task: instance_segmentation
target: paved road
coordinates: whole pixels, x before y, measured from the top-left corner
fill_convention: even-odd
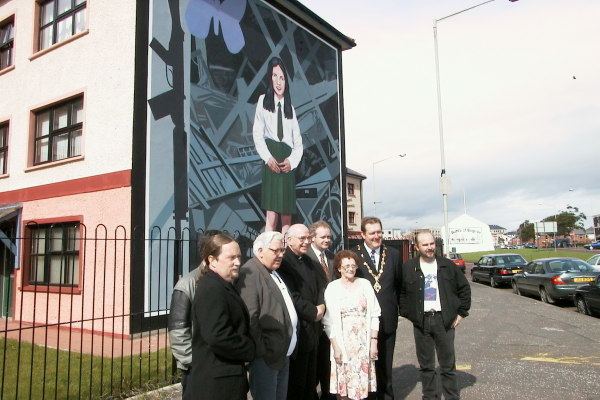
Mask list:
[[[497,399],[526,400],[530,399],[565,400],[571,399],[594,400],[600,399],[600,319],[577,314],[574,307],[564,306],[559,307],[545,304],[536,299],[514,295],[510,289],[494,289],[485,284],[471,283],[473,302],[470,315],[457,330],[456,345],[461,395],[464,400],[492,400]],[[412,400],[420,399],[421,388],[417,366],[411,324],[403,319],[399,326],[394,365],[394,383],[396,398]]]

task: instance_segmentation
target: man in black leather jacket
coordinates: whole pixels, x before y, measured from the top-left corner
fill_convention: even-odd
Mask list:
[[[423,399],[437,399],[441,397],[437,390],[435,362],[436,352],[440,367],[441,381],[445,399],[460,399],[460,394],[457,381],[454,343],[455,329],[468,314],[471,303],[471,292],[469,284],[464,275],[449,259],[435,256],[435,241],[430,231],[422,231],[417,233],[414,241],[421,256],[407,261],[402,267],[402,281],[400,293],[400,315],[408,319],[413,323],[416,351],[422,377]]]

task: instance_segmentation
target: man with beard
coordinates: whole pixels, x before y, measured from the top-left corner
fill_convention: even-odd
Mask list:
[[[365,217],[361,222],[361,235],[364,241],[354,249],[362,260],[363,264],[359,265],[355,276],[369,280],[376,294],[381,310],[379,334],[377,339],[378,357],[375,363],[377,382],[377,400],[394,400],[392,380],[392,368],[398,320],[398,302],[401,280],[401,264],[399,252],[395,249],[383,244],[382,224],[380,219],[375,217]]]
[[[290,379],[288,389],[288,400],[302,399],[313,400],[317,397],[316,390],[316,367],[319,333],[322,328],[320,322],[325,312],[324,297],[324,281],[318,277],[320,273],[306,254],[310,245],[310,234],[308,228],[301,224],[295,224],[290,227],[286,234],[287,246],[279,272],[287,287],[291,290],[294,303],[299,319],[299,337],[298,350],[290,362]]]
[[[236,286],[249,311],[250,317],[250,332],[257,346],[256,359],[251,362],[249,375],[251,396],[255,399],[285,400],[287,395],[290,357],[295,349],[297,342],[297,325],[298,319],[292,299],[286,286],[277,271],[280,267],[285,250],[282,233],[274,231],[261,233],[255,240],[253,247],[254,257],[246,262],[242,267]]]
[[[412,322],[417,357],[421,372],[423,400],[442,398],[437,388],[435,362],[436,353],[440,367],[441,384],[445,399],[454,400],[460,398],[456,373],[454,341],[455,329],[468,314],[471,303],[471,293],[468,281],[462,272],[449,259],[435,256],[435,241],[431,231],[419,231],[415,237],[415,244],[420,256],[407,261],[402,268],[402,285],[400,295],[400,314]]]

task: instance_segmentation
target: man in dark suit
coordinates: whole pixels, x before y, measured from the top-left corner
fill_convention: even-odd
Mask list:
[[[242,267],[236,284],[241,296],[248,308],[250,316],[250,332],[257,346],[256,358],[250,365],[250,391],[254,399],[262,399],[285,400],[287,396],[289,373],[289,359],[297,344],[297,325],[298,319],[291,296],[286,286],[277,271],[281,264],[285,250],[282,233],[272,231],[262,233],[255,239],[253,247],[254,257],[246,262]]]
[[[233,286],[232,283],[238,275],[241,253],[238,245],[230,236],[218,234],[211,237],[205,245],[203,256],[204,265],[196,290],[193,306],[193,323],[194,329],[192,341],[192,367],[184,399],[204,400],[223,399],[238,400],[247,399],[248,383],[245,364],[255,358],[255,345],[250,335],[249,315],[245,305]]]
[[[378,337],[378,359],[375,363],[377,382],[377,399],[394,400],[392,376],[392,369],[398,319],[398,301],[401,283],[401,264],[399,251],[383,244],[382,225],[380,219],[375,217],[365,217],[361,222],[361,235],[364,241],[353,250],[362,258],[362,264],[358,266],[356,276],[367,279],[372,285],[381,308],[380,325]]]
[[[328,223],[321,220],[312,224],[308,227],[312,242],[307,252],[307,254],[317,268],[321,273],[319,274],[325,287],[333,280],[339,278],[339,271],[335,270],[333,264],[334,254],[329,249],[332,243],[331,229]],[[330,342],[324,330],[321,328],[317,353],[317,384],[320,384],[321,394],[320,399],[335,399],[335,395],[331,394],[329,390],[330,386],[330,374],[331,370],[330,355]]]
[[[300,223],[290,226],[286,234],[287,246],[279,272],[287,287],[291,290],[294,303],[299,319],[299,334],[298,351],[290,361],[290,379],[288,389],[288,400],[300,399],[313,400],[317,397],[316,388],[316,363],[319,334],[321,327],[320,321],[325,313],[323,280],[319,276],[320,272],[306,254],[310,246],[310,234],[308,228]]]
[[[400,295],[401,301],[400,314],[412,322],[417,357],[421,371],[423,399],[441,399],[436,379],[435,357],[439,362],[442,388],[445,399],[460,399],[460,394],[456,374],[454,341],[455,329],[468,314],[471,303],[471,292],[469,284],[463,273],[449,259],[435,256],[435,241],[431,232],[427,230],[416,233],[415,243],[420,255],[406,262],[402,267],[403,283]]]

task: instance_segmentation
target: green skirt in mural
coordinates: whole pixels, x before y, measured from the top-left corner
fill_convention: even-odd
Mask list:
[[[296,214],[295,178],[293,170],[287,173],[274,173],[265,165],[263,171],[261,194],[261,207],[266,210],[273,211],[283,214]],[[279,162],[283,161],[290,156],[292,149],[287,144],[270,139],[266,139],[265,142],[273,158]]]

